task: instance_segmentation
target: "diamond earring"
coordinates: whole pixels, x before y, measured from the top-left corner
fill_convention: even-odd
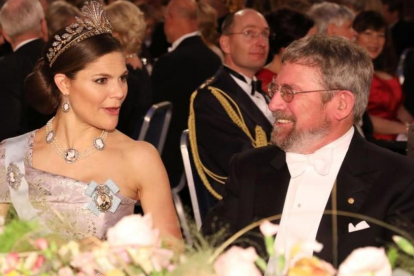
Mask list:
[[[64,101],[62,107],[62,111],[66,113],[70,111],[71,107],[68,100],[68,95],[66,94],[64,94]]]

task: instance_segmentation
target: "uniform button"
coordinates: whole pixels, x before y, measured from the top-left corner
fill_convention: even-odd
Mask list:
[[[355,202],[354,198],[349,198],[348,201],[349,204],[353,204]]]

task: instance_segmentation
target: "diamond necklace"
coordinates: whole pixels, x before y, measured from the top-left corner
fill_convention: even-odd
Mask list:
[[[74,148],[69,148],[65,150],[63,148],[59,142],[54,131],[53,132],[52,124],[54,117],[47,122],[46,127],[46,140],[47,144],[51,144],[56,153],[61,157],[69,164],[71,164],[78,160],[84,159],[90,156],[98,150],[101,151],[105,148],[105,143],[107,136],[108,132],[106,130],[102,130],[102,132],[100,136],[94,139],[93,144],[81,152],[80,152]]]

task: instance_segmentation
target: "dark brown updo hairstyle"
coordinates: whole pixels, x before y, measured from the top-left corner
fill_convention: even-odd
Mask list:
[[[115,52],[123,52],[122,47],[117,39],[107,32],[103,34],[95,35],[75,43],[61,53],[50,67],[49,61],[46,55],[52,46],[54,39],[49,40],[45,48],[42,58],[40,58],[35,66],[34,71],[25,79],[24,89],[27,102],[39,112],[45,114],[50,114],[55,113],[61,102],[61,94],[54,81],[54,76],[59,73],[66,75],[69,79],[73,80],[78,72],[82,70],[89,64],[95,61],[102,56]],[[61,36],[67,31],[63,28],[58,31],[54,34]]]

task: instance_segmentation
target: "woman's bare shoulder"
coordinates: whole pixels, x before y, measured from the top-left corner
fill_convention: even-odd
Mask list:
[[[160,156],[156,148],[150,143],[143,141],[137,141],[133,140],[121,133],[121,135],[114,135],[113,142],[116,143],[116,152],[120,152],[119,159],[122,168],[127,172],[134,172],[132,178],[132,183],[141,191],[149,186],[160,185],[164,182],[168,184],[168,178]]]
[[[138,162],[144,162],[150,158],[151,159],[155,158],[156,159],[160,159],[159,154],[156,148],[151,144],[147,142],[134,140],[120,132],[117,131],[113,133],[113,143],[120,152],[122,152],[122,155],[127,158],[129,162],[133,161]]]

